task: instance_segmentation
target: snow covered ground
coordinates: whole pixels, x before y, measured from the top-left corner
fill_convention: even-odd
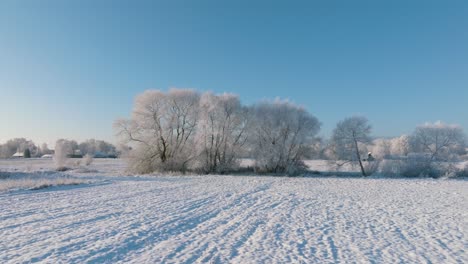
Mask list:
[[[124,166],[120,160],[97,160],[86,170],[71,171],[72,176],[90,180],[91,184],[56,187],[38,190],[27,190],[0,192],[0,263],[42,262],[47,263],[288,263],[468,263],[468,181],[462,180],[347,178],[322,177],[308,178],[241,176],[125,176]],[[53,168],[51,160],[13,161],[0,161],[0,170],[26,172],[34,175]]]

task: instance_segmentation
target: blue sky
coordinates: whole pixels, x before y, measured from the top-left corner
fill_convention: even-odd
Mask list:
[[[0,143],[14,137],[27,137],[39,142],[53,142],[58,138],[82,139],[93,138],[115,141],[112,124],[115,119],[129,115],[135,95],[147,89],[189,88],[239,94],[245,104],[249,104],[267,98],[282,97],[303,105],[323,122],[321,135],[328,136],[337,122],[345,117],[358,114],[367,116],[372,124],[374,136],[395,136],[412,131],[416,125],[429,121],[441,120],[448,123],[458,123],[468,130],[468,1],[462,1],[164,1],[34,1],[6,1],[0,1]]]

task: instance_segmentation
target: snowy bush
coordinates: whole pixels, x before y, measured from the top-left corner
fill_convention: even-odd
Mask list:
[[[46,188],[55,186],[74,185],[82,184],[87,182],[81,179],[61,176],[55,177],[43,177],[40,175],[34,175],[34,177],[30,177],[18,178],[19,177],[8,178],[0,182],[0,192],[11,190],[20,189],[38,190]]]
[[[462,169],[461,168],[457,174],[457,177],[468,177],[468,163],[466,163]]]
[[[379,169],[381,161],[380,159],[378,159],[371,161],[367,161],[363,162],[363,165],[366,172],[366,175],[370,176],[379,171]]]
[[[399,160],[385,160],[381,162],[380,171],[384,176],[418,177],[430,177],[434,178],[447,177],[463,177],[464,170],[461,170],[452,163],[436,162],[430,160],[430,158],[418,156],[411,156],[407,158]]]
[[[310,114],[303,108],[286,101],[277,100],[272,102],[263,102],[256,105],[252,108],[253,120],[249,138],[252,149],[252,155],[255,160],[255,168],[257,172],[297,174],[296,173],[306,168],[302,160],[311,149],[311,147],[320,128],[320,124],[317,118]]]
[[[409,177],[439,177],[440,172],[439,172],[437,168],[434,167],[430,161],[430,160],[411,157],[409,158],[401,161],[400,173],[398,173],[402,176]]]
[[[439,169],[440,173],[441,173],[439,177],[450,178],[462,177],[463,175],[463,169],[458,168],[454,163],[447,163],[449,164],[444,164],[444,166],[440,166],[441,169]]]
[[[68,159],[67,156],[69,154],[70,150],[70,146],[63,140],[59,140],[56,142],[55,149],[55,153],[53,157],[54,162],[57,170],[61,171],[66,170],[66,164]]]
[[[468,177],[468,164],[466,164],[462,167],[461,168],[455,165],[457,164],[453,163],[447,163],[440,166],[439,167],[439,177],[450,178],[461,178]]]
[[[386,139],[376,139],[372,141],[372,144],[367,147],[369,151],[370,152],[371,152],[374,158],[381,160],[385,158],[388,158],[391,154],[391,141]]]
[[[151,150],[149,146],[143,145],[139,145],[126,155],[125,158],[127,160],[128,170],[133,173],[140,174],[145,174],[160,170],[162,169],[159,167],[160,163],[158,160],[155,160],[157,157],[154,151]]]
[[[399,156],[399,157],[403,156],[407,156],[410,151],[410,137],[406,135],[402,135],[402,136],[395,138],[391,139],[390,142],[390,152],[392,156]]]
[[[400,161],[398,160],[391,160],[385,159],[380,162],[379,172],[383,175],[386,176],[394,176],[399,175],[401,170],[399,169],[401,168]]]
[[[86,154],[83,158],[83,163],[87,166],[91,165],[94,160],[93,156],[89,154]]]

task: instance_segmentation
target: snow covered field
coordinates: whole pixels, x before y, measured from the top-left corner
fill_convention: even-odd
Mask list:
[[[125,167],[120,160],[97,160],[89,169],[66,172],[93,183],[34,190],[0,192],[0,263],[42,262],[47,263],[284,263],[468,263],[468,181],[462,180],[347,178],[302,178],[239,176],[152,176],[130,177],[123,173]],[[13,161],[4,159],[0,164],[0,170],[25,172],[33,175],[53,169],[52,160]]]

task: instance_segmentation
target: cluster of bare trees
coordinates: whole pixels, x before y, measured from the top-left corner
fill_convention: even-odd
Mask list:
[[[460,126],[445,124],[441,122],[427,123],[416,127],[413,133],[393,138],[375,138],[371,136],[372,128],[367,118],[359,116],[348,117],[337,123],[329,140],[316,137],[320,129],[320,123],[317,118],[300,106],[284,100],[263,101],[251,106],[244,106],[237,95],[227,94],[200,93],[189,89],[172,89],[166,92],[155,90],[149,90],[137,96],[130,119],[117,120],[114,125],[124,144],[120,151],[113,145],[104,141],[91,139],[80,143],[73,140],[60,139],[56,142],[54,159],[58,167],[63,167],[69,157],[86,155],[85,164],[91,164],[92,158],[100,155],[117,157],[122,151],[129,159],[130,169],[138,173],[147,173],[157,171],[193,171],[205,173],[226,173],[238,170],[244,157],[253,160],[253,169],[260,173],[294,174],[306,170],[304,159],[325,159],[333,161],[334,165],[354,164],[364,177],[379,171],[385,174],[394,174],[404,176],[439,176],[447,173],[447,165],[464,158],[468,160],[466,136]],[[11,140],[0,146],[0,158],[8,158],[17,152],[24,153],[24,157],[39,157],[44,154],[54,153],[46,145],[36,146],[32,141],[20,138]]]
[[[0,158],[11,158],[16,153],[29,153],[31,157],[40,157],[49,154],[54,154],[58,145],[64,156],[72,156],[77,153],[81,156],[88,155],[93,156],[114,157],[118,156],[119,152],[113,144],[102,140],[90,139],[80,143],[74,140],[60,139],[56,141],[55,149],[50,149],[46,143],[37,146],[33,141],[23,138],[17,138],[9,140],[3,144],[0,144]]]
[[[223,173],[237,169],[243,156],[253,157],[255,161],[254,167],[258,172],[273,173],[294,173],[300,169],[304,158],[320,128],[320,123],[316,118],[301,107],[285,101],[277,101],[263,102],[250,107],[242,105],[237,95],[228,94],[217,95],[210,93],[201,94],[197,91],[185,89],[172,89],[167,92],[153,90],[147,91],[137,96],[131,118],[115,121],[115,128],[124,141],[133,147],[129,155],[131,169],[142,174],[155,171],[200,171],[206,173]]]
[[[157,171],[194,171],[206,173],[225,173],[238,169],[243,156],[254,160],[253,167],[258,173],[279,173],[294,174],[305,169],[304,160],[311,157],[334,160],[339,165],[350,163],[356,164],[363,176],[368,176],[377,171],[382,160],[398,160],[398,173],[409,175],[411,168],[419,169],[414,160],[422,160],[432,168],[433,164],[456,159],[466,153],[466,138],[460,126],[447,125],[440,122],[418,126],[411,135],[388,139],[371,137],[371,126],[366,118],[358,116],[346,118],[337,124],[330,139],[326,141],[316,137],[320,127],[318,119],[303,108],[290,102],[281,100],[265,101],[249,106],[243,106],[237,95],[227,94],[200,93],[194,90],[184,89],[172,89],[167,92],[156,90],[149,90],[137,96],[131,118],[115,121],[115,127],[118,133],[131,150],[128,154],[131,170],[140,173],[147,173]]]
[[[447,162],[460,160],[461,157],[467,153],[466,137],[461,127],[457,125],[451,125],[440,122],[423,124],[417,127],[412,134],[389,139],[371,139],[371,127],[365,117],[351,117],[345,119],[337,124],[327,149],[329,158],[336,160],[337,164],[352,163],[358,164],[363,176],[367,176],[378,170],[380,161],[386,161],[380,168],[381,172],[396,174],[403,176],[419,176],[424,175],[437,177],[455,171],[453,167],[447,166]]]
[[[440,122],[428,123],[418,126],[408,138],[408,146],[409,152],[405,160],[392,163],[397,167],[397,173],[404,176],[409,176],[413,177],[422,175],[434,177],[447,176],[467,176],[468,171],[467,168],[460,168],[453,166],[454,162],[461,160],[462,156],[466,156],[466,137],[461,127],[457,125],[451,125]],[[404,145],[406,142],[402,142]]]
[[[454,159],[458,156],[466,152],[465,146],[466,139],[463,131],[461,127],[456,125],[448,125],[440,122],[432,123],[428,123],[417,127],[410,138],[410,145],[413,152],[420,153],[426,153],[429,160],[434,161],[447,161]]]
[[[47,146],[45,143],[40,146],[36,145],[33,141],[23,138],[15,138],[9,140],[3,144],[0,144],[0,158],[10,158],[16,153],[29,153],[29,157],[39,157],[45,154],[50,154],[51,150]]]
[[[93,162],[94,157],[105,158],[114,158],[118,156],[118,152],[116,147],[112,144],[101,140],[89,139],[81,143],[76,142],[75,140],[60,139],[57,140],[55,145],[53,158],[56,166],[57,170],[68,170],[67,166],[71,164],[69,158],[82,158],[83,163],[87,166]],[[74,165],[80,165],[81,161],[76,161],[75,159]]]

